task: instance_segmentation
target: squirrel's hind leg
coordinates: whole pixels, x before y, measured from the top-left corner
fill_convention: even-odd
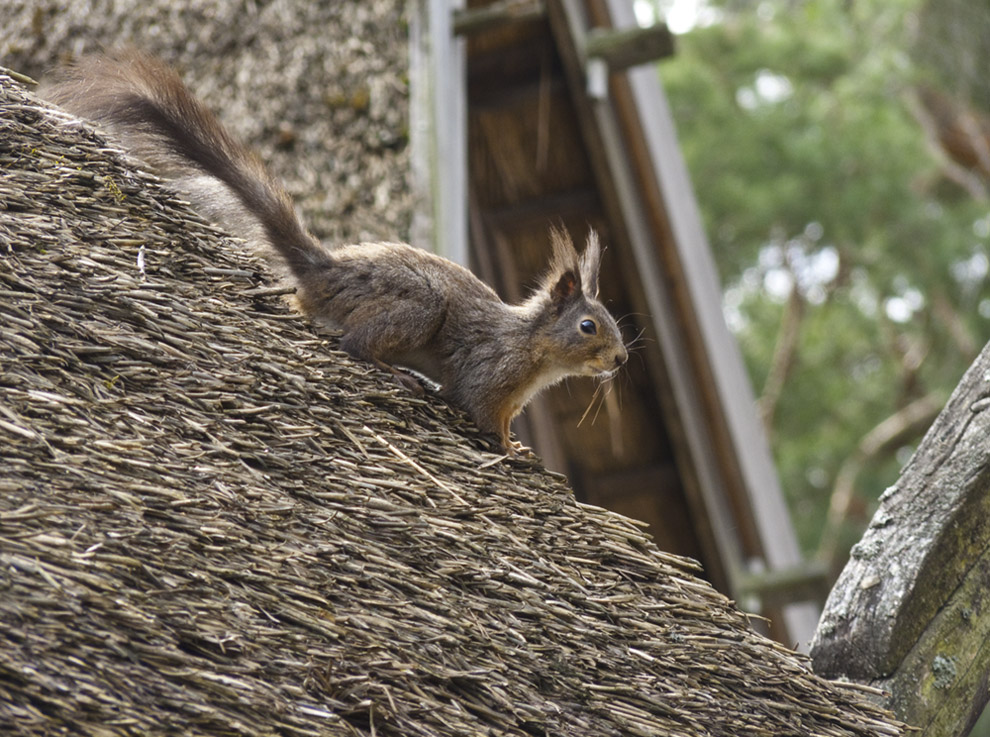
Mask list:
[[[392,374],[396,382],[418,396],[425,394],[424,385],[414,376],[393,365],[392,360],[404,365],[402,357],[411,354],[431,337],[432,333],[426,330],[395,332],[395,322],[385,319],[363,324],[355,329],[347,330],[341,340],[341,348],[355,358],[370,362],[379,368]],[[410,364],[411,368],[419,370],[418,366]]]

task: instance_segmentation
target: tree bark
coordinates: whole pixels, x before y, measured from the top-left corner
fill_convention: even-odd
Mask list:
[[[843,677],[888,691],[885,703],[900,718],[921,728],[925,737],[965,735],[986,704],[990,652],[990,344],[969,369],[897,482],[884,493],[878,510],[862,540],[853,549],[851,557],[829,597],[811,649],[815,670],[826,677]]]

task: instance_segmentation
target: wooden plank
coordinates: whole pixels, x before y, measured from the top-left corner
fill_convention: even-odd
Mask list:
[[[523,224],[545,228],[559,220],[582,215],[587,217],[587,213],[597,210],[601,205],[597,191],[589,187],[581,187],[552,193],[503,206],[492,208],[487,215],[494,225]]]
[[[415,210],[410,240],[463,265],[467,264],[466,103],[464,76],[464,43],[453,36],[451,30],[451,2],[447,0],[414,0],[410,5],[410,112],[411,168],[416,196],[423,204]],[[464,0],[452,0],[456,7]]]
[[[746,574],[739,583],[739,596],[743,599],[752,596],[758,598],[764,607],[781,608],[795,601],[811,601],[824,603],[829,590],[829,574],[827,566],[819,561],[806,561],[791,568],[780,568]]]
[[[746,508],[747,523],[755,526],[760,548],[769,569],[787,569],[802,564],[802,558],[766,439],[755,410],[755,399],[738,346],[728,329],[722,311],[721,287],[685,163],[679,147],[673,121],[655,68],[644,67],[629,70],[626,76],[635,108],[636,121],[650,120],[650,126],[639,125],[660,192],[665,200],[664,211],[672,233],[686,292],[691,301],[704,356],[703,365],[708,367],[730,448],[731,464],[726,472],[742,482],[739,489],[745,498],[740,500]],[[813,606],[800,606],[785,612],[792,635],[806,644],[817,622],[817,609]],[[604,0],[616,25],[634,24],[635,20],[629,0]]]
[[[539,100],[541,95],[548,95],[551,99],[562,98],[566,92],[566,85],[560,77],[552,77],[548,79],[535,79],[527,83],[506,87],[499,84],[492,84],[489,80],[471,79],[472,85],[469,91],[469,106],[472,112],[512,109]]]
[[[549,30],[545,22],[535,22],[502,32],[496,36],[489,33],[472,37],[468,45],[468,65],[470,104],[485,98],[491,86],[497,89],[514,89],[536,86],[535,95],[543,92],[539,88],[546,78],[559,79],[562,73],[549,37]]]
[[[463,8],[455,9],[453,15],[453,33],[457,35],[470,35],[502,27],[543,17],[546,12],[544,0],[504,0],[476,8]]]
[[[584,113],[586,138],[599,141],[598,172],[604,169],[614,193],[611,205],[621,210],[639,277],[647,287],[644,294],[673,392],[674,414],[678,418],[680,466],[694,470],[693,502],[708,520],[711,539],[732,592],[748,574],[751,557],[761,557],[768,569],[789,568],[801,561],[769,452],[756,419],[752,394],[739,353],[721,315],[721,291],[656,70],[643,67],[611,79],[611,93],[623,92],[622,98],[588,103]],[[552,0],[547,6],[558,44],[572,47],[564,56],[574,89],[584,89],[581,44],[590,24],[583,0]],[[811,604],[790,608],[784,615],[789,638],[806,641],[815,627],[817,609]],[[593,24],[632,23],[631,7],[627,0],[602,0]]]

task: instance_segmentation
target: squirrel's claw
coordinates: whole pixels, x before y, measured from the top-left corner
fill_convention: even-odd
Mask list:
[[[527,454],[532,454],[532,449],[518,441],[509,441],[505,446],[508,457]]]
[[[374,359],[373,361],[379,368],[392,374],[399,385],[407,389],[416,396],[422,396],[426,393],[423,385],[413,376],[392,365],[380,360]]]

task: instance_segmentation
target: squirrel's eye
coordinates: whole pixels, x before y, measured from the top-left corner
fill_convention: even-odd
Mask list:
[[[582,332],[590,335],[594,335],[597,331],[597,327],[594,321],[590,320],[583,320],[579,326]]]

